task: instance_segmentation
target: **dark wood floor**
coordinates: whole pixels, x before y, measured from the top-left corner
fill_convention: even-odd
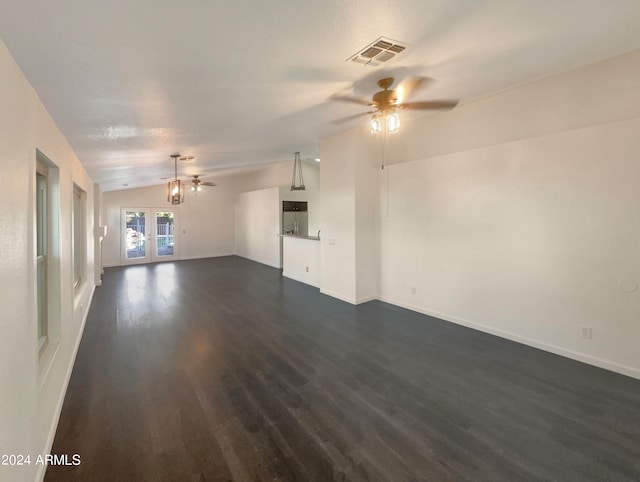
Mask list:
[[[320,294],[314,288],[282,278],[278,270],[236,257],[221,258],[106,269],[102,286],[96,290],[56,434],[52,453],[81,455],[79,467],[48,467],[46,481],[82,481],[357,480],[416,481],[479,480],[640,481],[640,381],[635,380],[380,302],[372,302],[356,307]]]

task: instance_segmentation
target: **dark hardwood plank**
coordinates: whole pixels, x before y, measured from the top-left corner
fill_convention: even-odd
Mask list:
[[[76,467],[49,466],[46,481],[124,481],[387,480],[392,481],[497,480],[640,481],[640,381],[639,381],[377,301],[355,307],[318,293],[317,289],[281,277],[280,271],[237,257],[218,258],[107,269],[101,286],[96,290],[54,441],[53,454],[81,454],[82,464]]]

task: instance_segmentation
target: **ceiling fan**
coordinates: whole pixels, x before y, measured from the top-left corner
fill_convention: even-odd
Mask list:
[[[386,77],[377,81],[377,85],[383,90],[376,92],[370,100],[363,98],[348,96],[336,95],[329,98],[332,100],[353,103],[371,107],[375,110],[360,113],[335,120],[333,124],[340,124],[362,116],[372,114],[371,124],[370,125],[372,133],[384,131],[391,133],[397,132],[399,125],[399,120],[396,109],[419,110],[450,110],[458,104],[459,100],[443,100],[408,102],[407,99],[419,88],[432,80],[426,77],[410,77],[401,82],[395,89],[390,89],[394,82],[394,77]]]
[[[198,192],[202,190],[202,186],[214,187],[216,184],[212,182],[203,181],[199,179],[199,175],[192,175],[193,179],[191,181],[191,191],[193,191]]]

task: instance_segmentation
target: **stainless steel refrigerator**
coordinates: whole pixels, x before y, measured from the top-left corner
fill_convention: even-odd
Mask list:
[[[282,215],[282,233],[301,236],[308,236],[308,211],[307,202],[293,201],[283,201],[282,206],[283,210]]]

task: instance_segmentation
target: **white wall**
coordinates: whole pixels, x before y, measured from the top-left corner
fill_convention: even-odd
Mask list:
[[[280,216],[279,199],[279,187],[273,187],[265,189],[240,193],[237,198],[235,209],[236,246],[235,251],[237,255],[280,269],[280,250],[279,225]]]
[[[215,181],[218,185],[214,187],[205,187],[197,194],[190,191],[185,192],[185,202],[178,206],[172,206],[166,201],[166,185],[107,192],[103,194],[103,206],[104,218],[109,231],[103,242],[103,258],[105,266],[121,265],[121,213],[121,208],[159,208],[168,209],[172,207],[176,213],[177,240],[177,250],[180,259],[202,258],[229,255],[234,254],[234,207],[236,192],[236,184],[231,177],[224,177]]]
[[[0,428],[0,454],[43,454],[49,452],[87,310],[94,289],[93,188],[92,183],[65,139],[4,45],[0,42],[0,172],[0,184],[4,197],[0,218],[0,304],[3,308],[0,320]],[[60,207],[59,272],[53,272],[60,290],[55,301],[57,325],[51,332],[51,348],[41,360],[38,355],[37,338],[35,238],[35,174],[36,148],[49,158],[59,168],[59,201]],[[86,267],[84,281],[76,291],[73,287],[72,242],[72,196],[74,183],[86,191],[87,209]],[[1,480],[32,481],[43,474],[44,467],[33,465],[20,467],[0,467]]]
[[[636,289],[640,274],[640,159],[640,96],[636,95],[640,79],[640,50],[535,83],[440,114],[404,123],[402,135],[394,139],[393,165],[388,167],[380,181],[381,299],[640,378],[640,292]],[[592,341],[580,337],[581,326],[593,328]]]
[[[361,127],[324,140],[320,143],[322,164],[320,172],[322,190],[321,205],[321,224],[323,228],[321,238],[321,292],[355,304],[376,299],[379,294],[379,267],[377,215],[379,207],[377,191],[380,166],[375,157],[379,147],[378,141]]]
[[[286,236],[282,238],[284,246],[283,269],[283,276],[320,288],[320,243],[315,240]]]
[[[358,135],[361,131],[353,130],[322,140],[320,148],[321,161],[320,182],[322,189],[320,222],[322,227],[320,252],[321,292],[352,303],[356,303],[356,248],[355,239],[356,235],[355,212],[355,170],[354,165],[357,154],[357,145],[362,139]]]

